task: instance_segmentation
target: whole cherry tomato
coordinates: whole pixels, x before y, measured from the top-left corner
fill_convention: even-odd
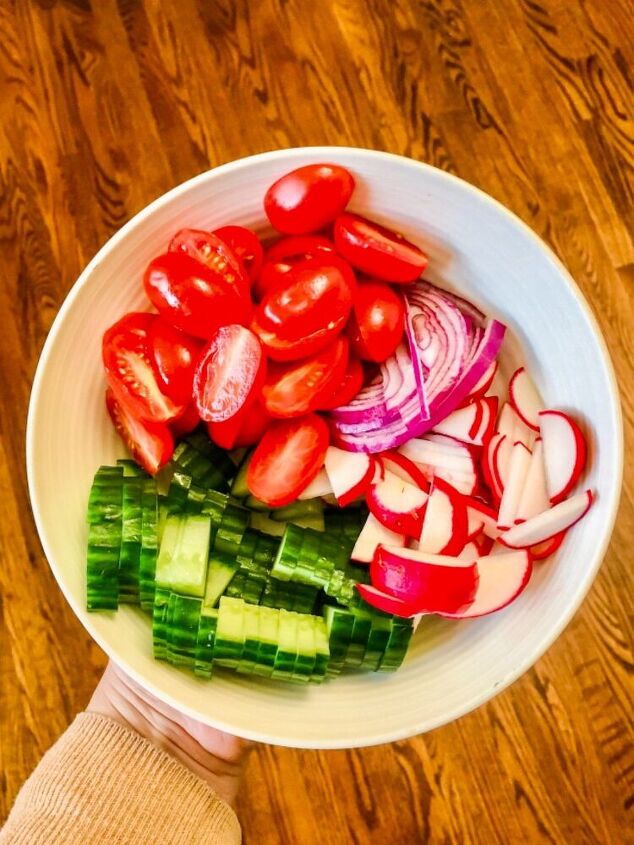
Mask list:
[[[253,294],[256,300],[261,300],[266,293],[285,276],[288,271],[298,263],[309,258],[319,257],[323,258],[325,253],[334,253],[334,243],[325,237],[317,235],[287,236],[278,240],[266,251],[264,263],[258,277],[253,286]]]
[[[144,421],[138,420],[125,404],[118,401],[112,389],[108,388],[106,392],[106,404],[108,412],[118,433],[125,443],[135,461],[149,473],[153,475],[168,462],[174,451],[173,437],[167,424]]]
[[[349,355],[347,367],[342,379],[336,388],[335,393],[326,400],[321,402],[316,410],[330,410],[347,404],[359,393],[364,381],[364,372],[363,367],[359,359],[353,355]]]
[[[249,299],[241,293],[235,281],[227,281],[228,277],[217,269],[203,264],[183,252],[173,251],[153,259],[145,271],[144,284],[148,298],[166,320],[183,331],[196,337],[208,339],[214,336],[219,327],[233,323],[249,323],[252,307]]]
[[[224,242],[241,262],[251,283],[258,277],[263,259],[263,248],[257,235],[249,229],[238,225],[229,225],[217,229],[212,233]]]
[[[225,283],[245,297],[249,297],[249,280],[245,267],[227,243],[216,234],[208,231],[185,228],[178,231],[169,244],[169,252],[180,252],[189,255],[212,270],[216,277],[221,277]]]
[[[287,274],[287,278],[269,291],[256,310],[252,327],[262,341],[269,356],[275,360],[282,361],[294,360],[311,354],[325,347],[341,330],[348,319],[356,285],[354,275],[346,263],[335,256],[309,259],[294,266]]]
[[[138,419],[160,422],[170,421],[181,414],[184,408],[184,403],[175,401],[163,392],[163,385],[151,351],[149,335],[158,317],[148,313],[135,312],[127,314],[105,332],[102,341],[102,357],[108,383],[120,403],[124,403],[133,415]]]
[[[361,359],[379,363],[384,361],[395,351],[403,336],[405,315],[403,302],[400,296],[386,284],[379,282],[366,281],[358,284],[348,328],[348,332],[352,348]]]
[[[267,413],[260,401],[256,399],[249,405],[230,418],[222,422],[207,422],[207,429],[210,437],[220,448],[231,449],[238,447],[247,447],[257,445],[272,420],[271,416]]]
[[[315,164],[301,167],[281,177],[268,190],[264,199],[264,206],[266,214],[274,228],[281,232],[289,234],[304,234],[319,231],[345,209],[354,189],[355,181],[349,171],[342,167],[332,164]]]
[[[162,389],[169,396],[181,404],[186,404],[190,402],[192,397],[192,387],[195,368],[203,346],[202,342],[190,337],[180,330],[173,327],[168,321],[161,317],[157,317],[150,328],[149,335],[150,346],[161,380]]]
[[[236,415],[241,409],[246,408],[257,395],[265,377],[266,362],[261,344],[256,335],[248,329],[240,325],[235,324],[221,327],[203,352],[194,376],[194,399],[201,418],[207,422],[222,422]]]
[[[299,418],[274,421],[267,430],[255,450],[249,463],[247,474],[247,486],[252,495],[272,507],[282,506],[293,502],[301,491],[312,481],[322,467],[329,442],[329,430],[324,420],[314,413]]]
[[[355,214],[345,213],[336,218],[334,229],[334,237],[337,250],[355,268],[376,278],[390,282],[401,283],[409,283],[417,279],[426,268],[428,261],[426,254],[419,248],[397,233],[374,222]]]
[[[321,351],[301,360],[282,364],[271,364],[268,369],[267,376],[262,392],[265,408],[271,416],[280,418],[300,416],[320,407],[332,397],[345,375],[348,357],[348,343],[344,337],[337,337],[334,342]]]

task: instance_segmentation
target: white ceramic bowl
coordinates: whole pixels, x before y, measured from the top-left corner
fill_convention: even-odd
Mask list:
[[[608,544],[619,499],[622,470],[622,427],[616,383],[606,347],[589,308],[569,274],[541,240],[509,211],[471,185],[430,166],[385,153],[347,148],[315,147],[266,153],[223,165],[177,187],[136,215],[93,258],[64,302],[43,349],[32,392],[27,429],[27,468],[33,510],[45,553],[64,594],[82,623],[103,649],[134,678],[160,698],[203,722],[252,739],[292,746],[330,748],[376,744],[425,732],[475,709],[524,673],[556,639],[581,603],[594,578]],[[88,614],[85,609],[85,507],[92,476],[99,464],[113,461],[124,453],[104,410],[100,339],[105,329],[127,311],[146,307],[140,279],[148,260],[165,250],[171,235],[182,226],[210,229],[232,223],[264,228],[262,200],[266,188],[283,173],[307,162],[334,161],[350,169],[358,181],[351,208],[388,223],[423,245],[431,256],[429,279],[452,284],[510,325],[513,336],[506,342],[505,367],[524,361],[549,405],[572,410],[585,422],[591,445],[587,483],[598,491],[597,501],[585,519],[572,530],[555,559],[538,568],[528,589],[510,608],[486,618],[462,623],[430,619],[420,625],[403,668],[393,675],[354,674],[308,689],[220,672],[208,683],[152,659],[150,623],[140,611],[123,606],[117,614]]]

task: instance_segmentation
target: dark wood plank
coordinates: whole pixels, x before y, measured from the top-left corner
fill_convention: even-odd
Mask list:
[[[0,590],[0,815],[4,817],[21,783],[45,749],[86,702],[105,660],[69,611],[43,558],[31,519],[22,459],[29,386],[40,347],[67,290],[95,250],[135,212],[173,185],[217,163],[270,148],[321,143],[367,146],[413,156],[464,177],[508,205],[554,247],[582,286],[607,337],[621,384],[629,454],[634,448],[634,240],[634,30],[629,0],[504,0],[258,0],[98,0],[0,1],[0,349]],[[260,747],[253,756],[240,808],[247,843],[516,843],[622,843],[630,837],[634,797],[634,748],[632,742],[633,608],[630,546],[634,535],[634,484],[628,473],[614,540],[596,584],[574,622],[532,671],[494,701],[452,725],[403,743],[355,751],[311,752]]]

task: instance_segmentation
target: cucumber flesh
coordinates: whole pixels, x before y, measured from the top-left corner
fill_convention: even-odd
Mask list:
[[[142,481],[141,504],[141,544],[139,564],[139,592],[141,607],[145,610],[151,611],[153,606],[155,585],[156,563],[158,552],[158,501],[156,481],[152,478],[147,478]]]
[[[195,675],[209,679],[212,675],[214,646],[218,617],[218,609],[206,609],[202,606],[196,641],[194,668]]]
[[[251,458],[252,452],[249,452],[243,459],[239,466],[231,488],[231,494],[240,500],[250,495],[250,492],[247,485],[247,478],[248,466]]]
[[[172,515],[167,518],[156,566],[156,581],[158,585],[184,595],[203,598],[205,590],[211,530],[211,518],[201,515]]]
[[[220,599],[218,621],[214,649],[214,662],[229,668],[236,668],[241,659],[245,641],[244,602],[239,599],[224,596]]]
[[[310,515],[323,515],[324,509],[322,500],[319,498],[314,499],[298,500],[286,506],[275,509],[271,511],[271,519],[283,522],[295,522],[296,518],[303,517]]]
[[[285,529],[285,524],[274,520],[267,514],[261,512],[253,511],[250,517],[250,527],[255,530],[265,533],[271,536],[279,537],[283,536]]]
[[[122,538],[123,476],[123,467],[100,467],[95,475],[89,496],[87,511],[88,537],[86,561],[87,607],[88,611],[107,610],[117,610],[119,600],[119,562]]]
[[[119,584],[119,602],[139,604],[139,574],[141,549],[142,519],[142,503],[143,479],[140,473],[131,473],[128,468],[128,475],[124,466],[123,496],[122,503],[122,532],[118,574]]]
[[[216,552],[212,552],[209,562],[205,592],[203,602],[203,609],[208,610],[216,607],[221,596],[225,591],[238,570],[238,563],[227,555]]]

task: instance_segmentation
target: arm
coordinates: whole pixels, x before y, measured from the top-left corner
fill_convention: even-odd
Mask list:
[[[110,663],[85,713],[79,714],[67,731],[47,753],[20,791],[0,838],[0,845],[85,845],[90,842],[115,841],[123,845],[149,842],[165,845],[237,845],[240,841],[240,828],[233,808],[249,743],[203,725],[163,704],[132,682],[114,664]]]

